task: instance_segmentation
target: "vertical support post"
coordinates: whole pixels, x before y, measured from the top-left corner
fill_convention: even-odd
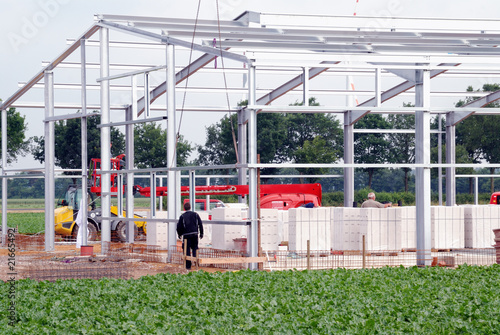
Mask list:
[[[240,164],[247,164],[247,129],[245,117],[247,112],[246,109],[238,110],[238,146],[239,160]],[[247,185],[247,174],[248,168],[240,168],[238,171],[238,185]],[[240,204],[245,202],[245,196],[238,196]]]
[[[303,94],[303,105],[305,106],[309,106],[309,69],[308,67],[304,67],[303,70]]]
[[[195,198],[195,171],[193,170],[189,170],[189,201],[192,207],[193,212],[194,211],[196,207]],[[205,210],[210,210],[210,204],[208,201]]]
[[[134,124],[127,124],[125,127],[125,140],[126,144],[125,151],[126,168],[128,171],[126,174],[126,181],[127,185],[126,190],[126,214],[127,218],[132,219],[134,216],[134,198],[133,194],[134,174],[132,171],[134,167]],[[137,76],[131,76],[131,84],[132,88],[131,95],[132,101],[131,108],[127,109],[126,114],[126,121],[132,121],[137,119]],[[127,243],[134,243],[134,239],[135,223],[134,221],[127,221],[127,231],[126,235]]]
[[[210,186],[210,177],[205,177],[206,179],[206,186]],[[211,199],[209,194],[207,194],[206,197],[206,203],[209,204],[210,204],[210,199]]]
[[[176,167],[176,128],[176,115],[175,92],[176,81],[175,80],[175,50],[174,45],[168,44],[166,48],[166,62],[167,68],[166,70],[167,102],[167,166],[169,169],[167,175],[168,177],[167,182],[168,192],[167,196],[168,210],[168,219],[176,219],[178,211],[176,197],[179,197],[180,202],[180,191],[177,186],[177,176],[176,171],[171,169]],[[168,241],[169,249],[176,246],[176,225],[173,221],[169,222],[168,237]],[[171,253],[169,253],[169,262],[171,262]]]
[[[101,249],[101,254],[107,254],[111,237],[111,226],[109,218],[111,215],[110,206],[111,208],[111,197],[110,193],[111,189],[111,176],[109,172],[111,168],[111,157],[110,148],[111,144],[110,135],[110,127],[101,127],[101,167],[102,171],[101,176],[101,198],[102,214],[103,218],[101,224],[101,240],[102,244]],[[100,28],[100,77],[109,77],[109,28]],[[104,80],[100,82],[101,97],[100,95],[101,105],[101,124],[110,124],[110,89],[109,80]]]
[[[156,216],[156,198],[157,200],[156,193],[156,174],[155,172],[151,172],[150,177],[150,212],[151,210],[150,216],[153,218],[157,217]]]
[[[479,181],[478,177],[475,177],[475,190],[474,195],[475,205],[478,205],[478,201],[479,185]]]
[[[364,235],[362,235],[362,268],[365,269],[366,267],[366,236]]]
[[[354,132],[353,130],[354,126],[351,122],[352,111],[345,111],[344,114],[344,163],[349,164],[354,164]],[[345,167],[344,170],[344,207],[352,207],[354,200],[354,167]]]
[[[416,219],[417,241],[417,266],[431,265],[432,261],[431,252],[431,199],[430,174],[431,172],[429,167],[416,167]],[[415,102],[416,107],[423,107],[423,110],[416,110],[416,153],[415,160],[417,164],[430,164],[430,71],[426,69],[416,69]]]
[[[55,182],[54,171],[55,149],[54,121],[46,121],[44,126],[45,130],[45,251],[54,251],[55,234],[54,217]],[[46,71],[44,75],[44,81],[45,89],[44,93],[45,103],[45,119],[54,116],[54,86],[53,71]]]
[[[310,240],[307,240],[307,251],[306,255],[307,259],[306,263],[307,265],[307,270],[310,270]]]
[[[88,220],[87,222],[88,214],[88,192],[87,194],[88,186],[88,158],[87,145],[88,141],[87,137],[87,98],[86,89],[87,91],[86,82],[86,42],[85,38],[80,39],[81,61],[81,99],[82,107],[81,130],[81,153],[82,175],[82,199],[81,204],[83,205],[79,209],[82,213],[82,220],[80,229],[84,232],[88,232]],[[82,245],[88,245],[88,234],[84,233],[82,236]]]
[[[163,211],[163,196],[160,196],[159,199],[159,211]],[[159,179],[159,187],[163,187],[163,177],[162,175]]]
[[[257,202],[257,170],[254,166],[249,169],[249,218],[251,222],[249,238],[250,246],[250,257],[257,257],[258,248],[257,221],[258,223]],[[248,112],[248,124],[249,146],[249,164],[254,165],[257,163],[257,115],[256,110],[250,109]],[[248,84],[249,86],[249,105],[256,105],[256,69],[253,64],[249,66]],[[250,263],[250,269],[257,270],[257,263]]]
[[[150,102],[149,77],[150,73],[146,72],[144,74],[144,88],[145,114],[145,118],[149,118],[150,116]]]
[[[381,68],[377,67],[375,70],[375,107],[380,107],[382,101],[381,96],[381,91],[382,87],[381,82]]]
[[[446,164],[456,164],[455,147],[455,125],[453,121],[454,119],[454,112],[446,114]],[[446,168],[446,206],[454,206],[456,197],[456,189],[455,168],[454,166]]]
[[[2,245],[7,246],[7,215],[7,181],[5,169],[6,169],[7,163],[7,110],[2,108],[1,113],[1,125],[2,155]]]
[[[117,211],[118,217],[123,217],[123,184],[124,186],[123,179],[123,174],[119,172],[117,172],[116,182],[117,192]]]
[[[438,164],[442,164],[442,136],[441,132],[442,126],[442,121],[441,114],[437,114],[438,120]],[[442,181],[442,169],[440,166],[438,169],[438,193],[439,205],[442,206],[443,202]]]

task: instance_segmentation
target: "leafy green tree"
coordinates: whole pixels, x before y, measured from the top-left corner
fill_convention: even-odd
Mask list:
[[[354,158],[356,163],[364,164],[370,164],[385,163],[389,160],[390,154],[390,143],[384,133],[354,133]],[[365,116],[355,124],[355,129],[390,129],[391,125],[382,115],[376,114],[369,114]],[[373,176],[376,169],[374,168],[364,168],[362,169],[368,173],[368,188],[372,188]]]
[[[81,169],[81,119],[75,119],[63,120],[55,122],[55,165],[63,169]],[[88,164],[92,158],[101,158],[101,149],[100,140],[101,136],[100,129],[96,127],[100,124],[100,116],[92,116],[87,118],[87,144]],[[124,153],[125,147],[124,135],[116,128],[111,128],[111,154],[114,156]],[[43,164],[45,158],[44,153],[44,136],[35,137],[31,152],[35,159]],[[80,174],[75,172],[65,172],[69,175]]]
[[[25,133],[27,130],[27,124],[25,118],[25,116],[21,116],[19,112],[17,112],[15,108],[9,108],[7,111],[7,134],[8,138],[7,145],[7,162],[11,163],[17,160],[17,156],[21,155],[22,156],[29,152],[29,147],[30,139],[26,139]],[[1,130],[0,128],[0,139],[1,137]],[[0,146],[0,155],[2,150]]]
[[[155,168],[168,166],[167,158],[166,143],[167,133],[159,124],[151,123],[141,123],[143,124],[136,125],[134,131],[134,149],[135,163],[138,168]],[[180,136],[177,143],[177,166],[184,166],[188,165],[188,159],[190,154],[193,149],[189,143]]]
[[[300,162],[305,163],[313,163],[309,159],[315,156],[315,162],[329,163],[338,160],[341,155],[342,145],[342,129],[338,120],[334,119],[330,114],[308,114],[259,113],[257,119],[257,148],[262,163]],[[231,121],[227,115],[219,122],[207,128],[207,139],[205,145],[198,147],[199,157],[199,163],[203,165],[214,165],[233,164],[236,160],[233,137],[233,129],[237,138],[237,129],[234,125],[237,120],[237,115],[231,115]],[[305,148],[318,151],[310,154],[305,153]],[[314,98],[310,98],[310,105],[318,105]],[[274,170],[261,172],[268,174],[280,172]],[[241,101],[239,105],[245,106],[247,101]],[[315,172],[311,170],[309,173],[319,174],[320,170]],[[297,101],[296,105],[301,105]]]
[[[313,161],[303,161],[304,157],[303,152],[305,144],[308,142],[309,149],[320,149],[318,145],[320,142],[325,146],[317,154],[326,160],[315,160],[316,163],[331,163],[339,160],[343,153],[343,131],[339,121],[330,114],[310,113],[292,113],[286,115],[286,120],[288,131],[287,140],[283,148],[284,161],[286,160],[305,163],[313,163]],[[313,96],[309,100],[309,106],[318,106],[320,105]],[[303,105],[303,102],[297,102],[292,105],[298,106]],[[322,170],[316,170],[316,174],[320,174]],[[319,138],[312,146],[311,143],[317,138]],[[310,157],[314,156],[314,153],[308,156]]]
[[[415,134],[411,133],[389,133],[387,137],[389,144],[389,155],[388,159],[390,163],[411,164],[415,162]],[[392,129],[415,129],[415,114],[392,114],[388,116],[387,120]],[[407,192],[409,191],[408,175],[411,170],[412,169],[408,167],[403,168],[404,174],[404,191]],[[411,107],[411,104],[404,104],[404,107]]]
[[[474,115],[462,121],[456,128],[457,143],[464,146],[473,162],[478,162],[483,159],[491,163],[496,163],[500,162],[500,148],[497,139],[500,132],[500,124],[496,115]],[[482,92],[489,92],[498,91],[500,88],[500,84],[485,84],[482,88]],[[462,106],[475,99],[468,96],[465,100],[461,100],[455,105],[458,107]],[[499,103],[495,101],[485,106],[488,108],[496,108],[500,107]],[[494,178],[491,178],[490,191],[494,193]],[[495,172],[495,168],[490,168],[490,172],[493,176]],[[473,87],[469,86],[466,91],[473,91]]]

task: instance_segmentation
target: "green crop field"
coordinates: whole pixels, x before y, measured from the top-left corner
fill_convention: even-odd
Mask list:
[[[42,212],[35,212],[37,213],[29,212],[24,213],[7,213],[7,226],[13,228],[18,227],[18,232],[24,234],[35,234],[40,232],[44,232],[45,228],[45,214]],[[0,220],[3,214],[4,213],[0,214]]]
[[[245,271],[222,273],[191,272],[187,275],[162,274],[143,277],[137,280],[104,279],[100,280],[60,280],[52,283],[21,280],[16,282],[15,308],[13,325],[9,326],[9,318],[6,306],[1,311],[0,325],[3,334],[123,334],[374,334],[500,334],[500,264],[487,267],[462,266],[457,269],[439,268],[388,268],[364,270],[344,270],[264,272]],[[8,306],[8,294],[1,294],[2,305]],[[2,291],[7,292],[9,284],[1,282]]]

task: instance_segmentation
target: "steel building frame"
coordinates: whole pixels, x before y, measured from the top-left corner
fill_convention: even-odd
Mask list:
[[[82,182],[86,183],[86,118],[94,114],[87,109],[100,110],[102,174],[110,173],[110,126],[125,125],[127,170],[123,171],[129,185],[133,183],[134,174],[140,171],[150,173],[166,172],[169,191],[167,207],[175,209],[168,212],[169,232],[169,245],[175,245],[175,224],[180,206],[180,171],[207,169],[207,167],[177,168],[175,142],[179,111],[232,111],[238,113],[238,157],[233,165],[208,167],[212,169],[233,168],[239,170],[239,183],[249,183],[250,256],[257,256],[257,168],[340,167],[344,169],[344,206],[351,206],[354,200],[354,168],[361,166],[354,163],[354,124],[368,113],[415,113],[416,164],[394,164],[390,167],[410,167],[416,170],[417,241],[419,264],[431,264],[430,168],[446,168],[446,205],[455,205],[455,167],[500,167],[500,164],[455,164],[455,125],[473,114],[499,114],[499,108],[481,108],[500,97],[500,91],[487,94],[474,92],[478,99],[461,108],[439,105],[430,99],[435,96],[457,96],[450,92],[432,91],[432,78],[450,76],[500,76],[500,23],[496,20],[324,16],[271,14],[246,12],[231,21],[202,20],[114,15],[96,15],[94,24],[78,38],[70,41],[70,46],[0,105],[2,129],[6,129],[8,107],[45,109],[45,215],[46,251],[54,250],[54,121],[81,117],[82,126]],[[257,164],[257,118],[259,113],[335,113],[344,118],[344,162],[340,164]],[[195,74],[213,71],[207,65],[212,64],[217,58],[242,65],[247,69],[235,67],[226,70],[246,75],[248,82],[243,90],[247,92],[248,106],[244,108],[219,105],[211,106],[180,106],[176,101],[176,92],[196,91],[207,92],[218,88],[187,86],[187,79]],[[167,166],[160,169],[134,170],[133,125],[139,122],[162,120],[167,118]],[[371,89],[356,91],[332,89],[315,90],[310,87],[311,79],[330,76],[346,76],[360,74],[371,77]],[[290,93],[299,94],[304,102],[308,102],[311,93],[351,97],[354,93],[370,97],[356,106],[349,102],[322,106],[290,106],[278,103],[280,98]],[[140,51],[151,49],[163,50],[165,65],[113,64],[109,53],[117,48]],[[446,163],[430,164],[430,118],[432,114],[444,114],[446,118]],[[108,178],[102,178],[102,201],[103,217],[102,230],[103,252],[105,243],[110,241],[110,183]],[[7,169],[7,132],[2,132],[2,208],[7,208],[7,176],[20,170]],[[81,84],[55,83],[54,69],[81,68]],[[258,84],[259,74],[272,76],[279,72],[288,74],[288,79],[270,89],[261,89]],[[54,92],[58,90],[76,89],[81,91],[80,102],[55,103]],[[113,90],[127,90],[131,92],[131,104],[111,104],[110,95]],[[179,67],[176,56],[180,49],[202,54],[191,63]],[[25,102],[18,100],[31,90],[44,87],[44,102]],[[400,95],[414,96],[416,108],[391,105],[389,100]],[[164,71],[165,81],[151,89],[148,75],[154,71]],[[94,46],[99,47],[99,61],[90,61],[87,57],[87,49]],[[99,90],[100,102],[92,104],[87,102],[89,90]],[[132,191],[129,187],[126,204],[128,216],[133,213]],[[99,78],[93,84],[86,73],[90,69],[99,69]],[[113,85],[113,80],[130,77],[130,85]],[[111,118],[111,111],[122,111],[125,119],[121,121]],[[3,242],[6,238],[7,215],[2,215]],[[242,89],[223,87],[218,92],[241,93]],[[54,114],[54,110],[69,110],[80,109],[81,113]],[[144,76],[143,95],[139,95],[138,76]],[[152,118],[150,112],[159,110],[167,112],[159,118]],[[79,47],[81,52],[79,61],[69,60]],[[166,102],[163,106],[153,103],[165,93]],[[363,164],[363,167],[387,167],[387,164]],[[117,35],[117,40],[110,40],[110,34]],[[129,227],[133,226],[133,218],[129,217]],[[137,119],[144,112],[146,119]],[[128,236],[129,242],[133,242],[133,236]],[[396,80],[397,84],[386,84]]]

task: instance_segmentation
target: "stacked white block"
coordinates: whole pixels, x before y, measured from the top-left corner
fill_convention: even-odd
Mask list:
[[[200,211],[196,213],[198,213],[202,222],[204,230],[204,238],[200,240],[199,241],[199,247],[208,247],[211,245],[212,241],[212,225],[211,225],[209,220],[208,219],[209,215],[208,212],[204,211]]]
[[[280,240],[280,243],[284,241],[289,241],[289,221],[288,210],[278,210],[278,232]]]
[[[235,244],[235,239],[248,238],[248,227],[241,225],[217,224],[212,224],[212,244],[213,248],[225,250],[240,250],[238,244]],[[212,211],[212,221],[242,221],[242,208],[214,208]]]
[[[416,207],[400,207],[399,210],[401,214],[401,248],[405,250],[412,249],[416,249]]]
[[[365,235],[366,246],[366,250],[401,250],[401,212],[400,208],[367,208],[366,211],[367,220],[360,223],[361,233]]]
[[[500,206],[496,205],[486,205],[482,206],[464,206],[465,243],[465,248],[491,248],[494,243],[495,243],[493,229],[497,229],[500,228]]]
[[[155,221],[155,222],[152,221],[147,223],[147,230],[146,241],[147,245],[158,246],[162,249],[168,249],[168,226],[169,226],[168,222],[159,222]],[[156,211],[156,218],[168,218],[168,214],[167,211]]]
[[[367,209],[354,208],[334,207],[335,208],[330,208],[332,221],[331,222],[331,249],[336,250],[362,250],[362,228],[361,226],[366,224],[367,216]]]
[[[263,251],[274,251],[278,250],[278,246],[281,242],[279,231],[278,209],[261,209],[260,216],[261,247]]]
[[[436,206],[431,206],[431,248],[438,249],[461,248],[465,247],[464,211],[464,207]]]
[[[331,245],[331,213],[330,208],[324,207],[318,208],[299,208],[289,209],[289,250],[307,250],[307,240],[310,240],[310,250],[329,250]]]

